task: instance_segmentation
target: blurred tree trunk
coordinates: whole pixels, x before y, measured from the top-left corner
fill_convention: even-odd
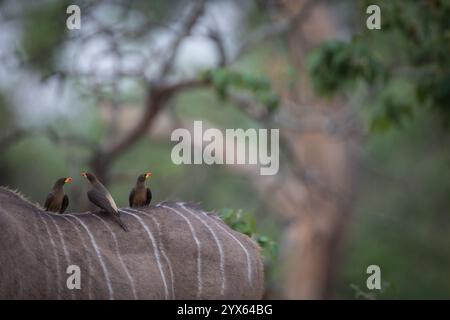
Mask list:
[[[306,53],[313,47],[326,40],[338,37],[341,31],[336,17],[332,12],[332,6],[320,4],[313,8],[307,19],[290,31],[287,38],[290,62],[300,77],[299,86],[288,91],[279,88],[283,95],[283,106],[290,105],[294,107],[280,111],[295,125],[293,130],[281,130],[288,145],[291,150],[293,166],[302,172],[301,180],[289,182],[292,187],[284,188],[284,192],[291,192],[298,195],[288,198],[279,197],[279,206],[289,217],[289,222],[285,235],[284,257],[286,266],[284,288],[286,297],[292,299],[326,299],[332,297],[334,280],[338,271],[341,245],[350,221],[353,155],[346,140],[346,133],[333,129],[344,126],[345,114],[349,109],[340,101],[335,100],[324,102],[314,94],[306,75],[305,62]],[[302,6],[307,1],[283,1],[286,14],[292,15],[292,11],[302,10]]]

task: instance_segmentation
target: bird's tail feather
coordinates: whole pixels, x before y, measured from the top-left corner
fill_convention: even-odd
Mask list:
[[[128,227],[126,225],[122,220],[118,214],[116,217],[115,215],[115,219],[122,228],[127,232],[129,231]]]

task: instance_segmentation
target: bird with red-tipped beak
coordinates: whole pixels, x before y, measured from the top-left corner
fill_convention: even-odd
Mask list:
[[[133,208],[134,207],[142,207],[147,206],[150,204],[152,197],[151,189],[146,187],[145,182],[148,178],[152,176],[152,172],[148,172],[138,176],[135,187],[131,191],[129,195],[129,206]]]
[[[88,199],[95,205],[112,216],[125,231],[128,231],[128,228],[122,220],[120,216],[119,210],[113,198],[110,193],[106,188],[97,178],[94,174],[85,172],[81,174],[90,182],[90,189],[87,193]]]
[[[64,213],[67,208],[69,204],[69,198],[64,192],[63,188],[65,184],[72,182],[72,178],[68,177],[59,178],[55,183],[51,192],[47,196],[44,206],[45,210],[48,211],[55,212]]]

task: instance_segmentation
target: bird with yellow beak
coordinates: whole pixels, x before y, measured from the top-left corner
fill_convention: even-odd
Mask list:
[[[138,176],[135,186],[131,191],[129,195],[129,206],[133,208],[134,207],[142,207],[147,206],[151,203],[152,195],[150,188],[146,188],[145,181],[152,176],[152,172],[148,172]]]
[[[64,213],[67,208],[69,204],[69,200],[68,196],[64,192],[63,188],[65,184],[72,182],[72,177],[64,177],[58,179],[53,186],[52,191],[48,194],[45,202],[44,207],[46,211]]]

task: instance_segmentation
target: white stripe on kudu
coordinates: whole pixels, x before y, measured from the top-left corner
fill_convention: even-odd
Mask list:
[[[168,266],[171,277],[171,284],[172,298],[175,299],[174,282],[174,275],[172,265],[170,260],[165,251],[164,246],[161,239],[160,244],[160,250]],[[138,210],[130,208],[127,209],[129,210],[138,213],[140,213],[150,218],[156,226],[158,233],[159,238],[162,239],[162,235],[160,225],[156,218],[149,214],[143,211]]]
[[[62,232],[58,225],[54,219],[51,214],[45,213],[45,215],[49,217],[56,229],[60,239],[61,243],[63,247],[63,251],[64,253],[67,266],[66,269],[71,264],[70,261],[70,255],[68,252],[64,239]],[[72,299],[75,299],[75,292],[72,290],[70,290]]]
[[[196,244],[197,248],[197,272],[198,286],[198,290],[197,297],[200,297],[202,292],[202,281],[201,270],[202,272],[201,263],[201,244],[196,235],[195,229],[194,228],[191,222],[186,217],[186,216],[177,210],[173,208],[169,207],[165,205],[158,205],[160,206],[168,209],[174,212],[185,220],[189,227],[193,238]]]
[[[242,243],[230,232],[225,228],[218,223],[215,219],[218,219],[222,222],[224,222],[217,217],[213,215],[214,216],[209,216],[209,215],[202,211],[200,211],[203,215],[211,219],[216,225],[233,239],[235,240],[237,244],[241,247],[244,252],[246,256],[247,264],[248,281],[251,283],[252,279],[252,269],[250,256],[248,251]]]
[[[88,248],[85,241],[82,236],[81,231],[78,227],[74,222],[63,215],[61,215],[61,217],[71,224],[74,228],[78,236],[79,237],[85,253],[86,253],[88,265],[88,292],[88,296],[90,300],[93,299],[91,289],[91,276],[92,264],[91,259]]]
[[[50,241],[54,254],[56,266],[57,288],[57,299],[61,299],[60,291],[61,289],[60,283],[61,285],[61,279],[59,261],[56,245],[50,232],[50,230],[47,223],[43,217],[39,214],[37,214],[37,215],[44,225]]]
[[[113,290],[110,279],[109,274],[109,273],[101,256],[101,254],[96,242],[88,227],[85,225],[83,221],[74,215],[72,214],[66,214],[64,215],[72,217],[77,220],[87,233],[90,239],[91,243],[95,250],[100,262],[105,279],[107,284],[109,295],[109,299],[112,300],[114,299]]]
[[[119,243],[115,234],[111,227],[99,216],[95,214],[91,214],[98,219],[105,225],[108,230],[112,235],[115,244],[116,252],[116,253],[123,268],[125,272],[130,283],[131,288],[133,293],[134,299],[137,299],[137,295],[134,280],[129,271],[120,253],[119,244]]]
[[[39,248],[39,255],[42,256],[44,269],[45,269],[45,275],[46,291],[46,295],[50,293],[50,280],[49,282],[50,276],[48,268],[48,261],[45,254],[43,254],[44,250],[44,248],[42,242],[40,238],[40,231],[38,225],[39,224],[34,224],[35,226],[35,233],[37,240],[37,241]]]
[[[158,268],[162,279],[165,291],[165,299],[168,299],[168,289],[166,280],[165,276],[161,263],[158,249],[154,238],[153,235],[146,224],[145,223],[140,217],[135,214],[131,212],[126,211],[126,209],[120,209],[121,212],[124,212],[132,216],[137,219],[137,220],[142,226],[146,232],[154,250],[155,256],[157,263]]]
[[[210,227],[208,223],[207,223],[188,208],[182,203],[176,203],[187,212],[197,219],[204,225],[205,225],[213,237],[217,246],[219,251],[220,261],[221,286],[221,294],[224,295],[225,289],[225,284],[226,278],[225,280],[224,259],[224,254],[223,250],[222,245],[216,234],[212,228]]]

